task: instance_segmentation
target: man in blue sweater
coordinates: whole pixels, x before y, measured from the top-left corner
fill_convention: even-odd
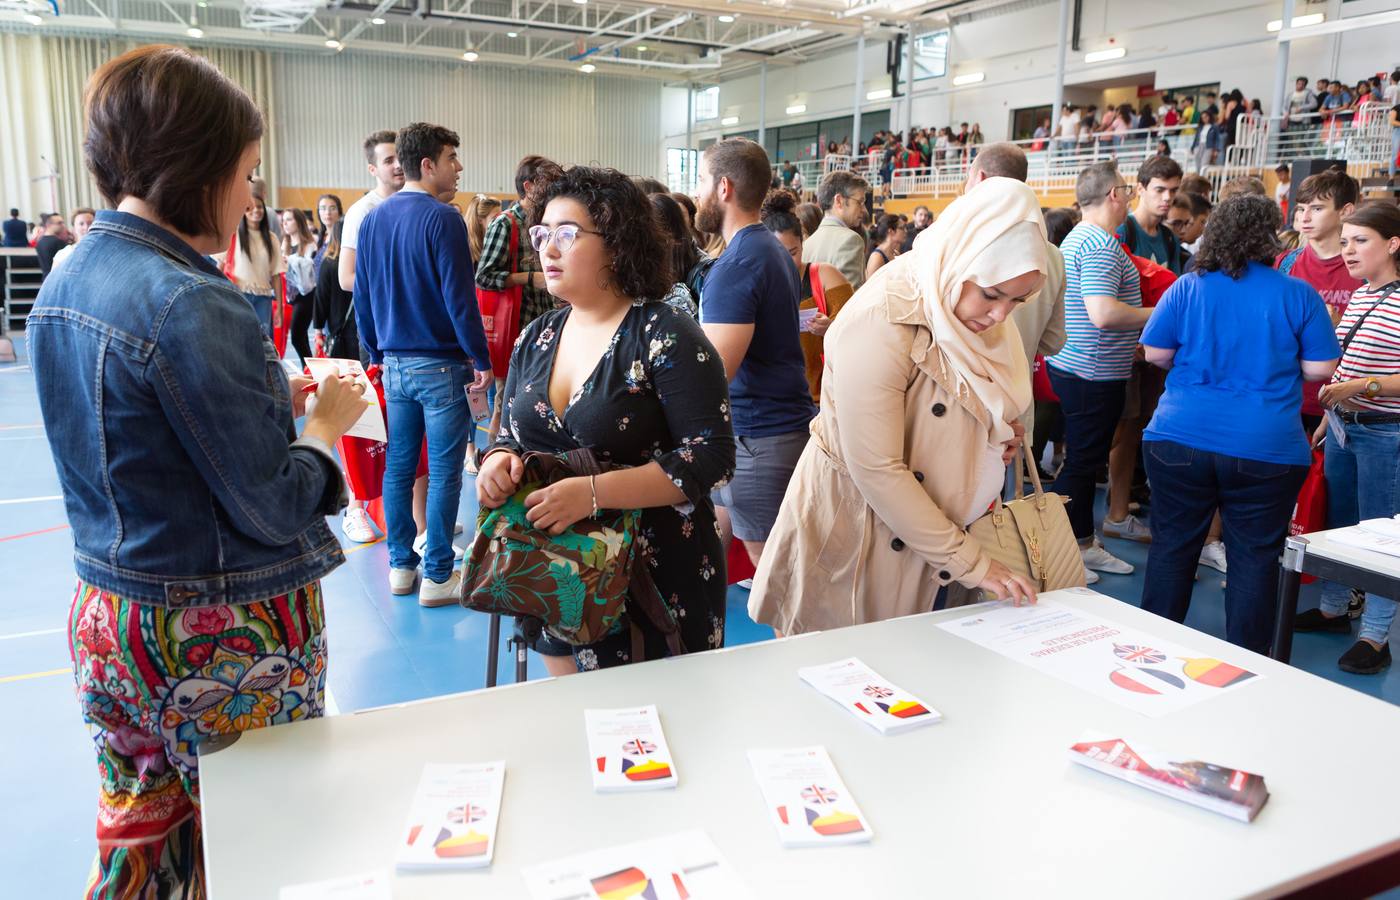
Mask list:
[[[407,180],[402,190],[381,203],[361,224],[355,263],[356,320],[362,344],[372,362],[382,366],[389,439],[383,489],[390,562],[390,589],[396,596],[413,593],[420,558],[413,548],[412,489],[422,442],[426,434],[428,454],[427,540],[419,601],[424,607],[456,604],[460,578],[454,570],[453,529],[461,493],[464,456],[472,425],[464,389],[481,390],[493,382],[488,348],[477,305],[468,236],[462,216],[436,197],[454,193],[462,166],[458,158],[459,137],[442,126],[414,122],[397,132],[396,150]]]

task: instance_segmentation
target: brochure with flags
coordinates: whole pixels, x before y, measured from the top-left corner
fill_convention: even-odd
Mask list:
[[[478,764],[425,764],[397,855],[397,868],[401,871],[487,867],[491,864],[503,790],[505,762],[498,761]]]
[[[347,436],[382,442],[388,441],[384,415],[379,406],[378,395],[359,360],[328,358],[312,358],[305,361],[311,376],[319,385],[329,378],[335,376],[347,377],[360,384],[364,390],[363,397],[369,404],[355,424],[346,432]]]
[[[589,750],[589,757],[594,789],[598,792],[625,792],[676,787],[678,780],[675,764],[664,735],[656,705],[637,708],[607,709],[588,709],[584,711]]]
[[[821,746],[785,749],[754,749],[747,753],[761,790],[769,817],[777,830],[782,845],[786,847],[804,847],[867,842],[873,838],[873,833],[850,792],[838,774],[825,748]]]
[[[940,721],[941,714],[908,692],[901,689],[869,668],[857,658],[852,657],[832,663],[798,669],[800,678],[858,718],[883,734],[897,733]]]
[[[631,897],[640,900],[748,900],[753,896],[704,831],[693,830],[620,846],[592,851],[556,861],[524,868],[522,874],[530,897],[536,900],[624,900]]]
[[[1196,760],[1174,758],[1143,747],[1132,747],[1123,740],[1089,732],[1069,749],[1072,761],[1140,786],[1245,822],[1252,822],[1269,797],[1263,777],[1236,769]]]
[[[392,900],[391,877],[387,871],[380,869],[356,875],[339,877],[316,882],[285,886],[279,890],[278,900]]]

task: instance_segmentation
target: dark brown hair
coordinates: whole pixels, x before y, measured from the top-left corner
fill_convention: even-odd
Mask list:
[[[732,137],[714,143],[704,151],[703,156],[709,170],[711,179],[717,184],[722,177],[728,179],[733,187],[737,206],[746,211],[755,211],[759,209],[772,182],[772,172],[767,154],[763,147],[751,140],[739,137]]]
[[[614,169],[574,165],[543,185],[535,185],[530,198],[532,226],[540,224],[549,202],[559,197],[573,199],[585,207],[612,258],[612,282],[622,295],[635,299],[660,299],[668,293],[678,277],[684,277],[685,273],[673,274],[669,251],[670,242],[646,196],[631,178]]]
[[[1153,178],[1165,181],[1183,178],[1183,171],[1180,165],[1168,156],[1154,156],[1145,161],[1138,169],[1137,178],[1139,184],[1144,187],[1148,186]]]
[[[1383,241],[1400,236],[1400,208],[1392,201],[1386,199],[1366,202],[1343,220],[1343,224],[1364,227],[1377,232]],[[1400,250],[1392,255],[1397,268],[1400,268]]]
[[[820,225],[824,215],[820,206],[813,202],[805,202],[798,205],[795,212],[802,225],[804,237],[810,237]]]
[[[518,199],[524,200],[526,196],[525,183],[529,182],[537,187],[542,186],[542,182],[551,180],[560,176],[563,171],[559,164],[545,157],[537,155],[530,155],[523,158],[518,165],[514,181]]]
[[[1330,200],[1335,208],[1339,210],[1348,204],[1355,204],[1359,198],[1359,187],[1357,181],[1336,166],[1327,170],[1310,176],[1303,181],[1296,191],[1295,203],[1299,205],[1306,204],[1318,199]]]
[[[179,232],[190,235],[219,235],[218,210],[236,175],[235,169],[247,145],[263,137],[264,122],[260,111],[246,93],[208,61],[184,49],[166,45],[151,45],[132,50],[103,64],[89,79],[84,98],[87,126],[83,147],[87,164],[104,199],[114,207],[127,197],[139,198],[151,206],[156,216]]]
[[[769,191],[760,209],[760,220],[766,229],[775,234],[791,233],[805,239],[803,225],[796,213],[799,202],[796,193],[789,189],[781,188]]]
[[[274,252],[274,246],[269,223],[269,210],[265,202],[260,198],[255,197],[252,202],[263,205],[263,215],[258,226],[258,231],[266,247],[268,259],[272,260]],[[239,250],[251,259],[248,249],[250,237],[246,210],[239,222],[237,232]]]
[[[389,130],[382,130],[373,133],[365,139],[363,146],[367,164],[372,165],[377,165],[376,148],[382,144],[396,144],[396,132]]]
[[[1180,189],[1182,193],[1197,195],[1209,199],[1212,189],[1210,181],[1204,177],[1197,174],[1191,174],[1183,177]]]
[[[654,192],[647,195],[663,231],[670,239],[670,259],[673,278],[683,280],[700,259],[700,253],[682,207],[669,193]],[[639,189],[645,190],[645,184],[639,184]]]
[[[396,152],[407,179],[414,181],[421,181],[423,161],[428,160],[436,161],[446,147],[460,147],[460,138],[456,133],[443,126],[419,122],[407,125],[398,132],[395,141]]]
[[[1243,276],[1250,261],[1271,266],[1280,250],[1277,232],[1281,224],[1281,212],[1278,205],[1266,197],[1245,193],[1228,198],[1216,206],[1208,219],[1199,250],[1193,259],[1196,270],[1204,272],[1221,271],[1236,281]]]

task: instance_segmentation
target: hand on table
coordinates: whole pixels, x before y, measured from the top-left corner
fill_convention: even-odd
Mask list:
[[[1012,600],[1015,606],[1034,605],[1037,600],[1036,589],[1027,577],[1012,572],[1005,565],[993,560],[986,576],[978,585],[991,599]]]

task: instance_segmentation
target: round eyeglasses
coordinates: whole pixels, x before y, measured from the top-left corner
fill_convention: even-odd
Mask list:
[[[552,230],[543,225],[537,225],[530,228],[528,232],[531,244],[536,252],[543,252],[548,243],[552,240],[560,252],[567,252],[571,248],[579,234],[588,234],[601,235],[601,232],[587,230],[572,224],[563,224]]]

